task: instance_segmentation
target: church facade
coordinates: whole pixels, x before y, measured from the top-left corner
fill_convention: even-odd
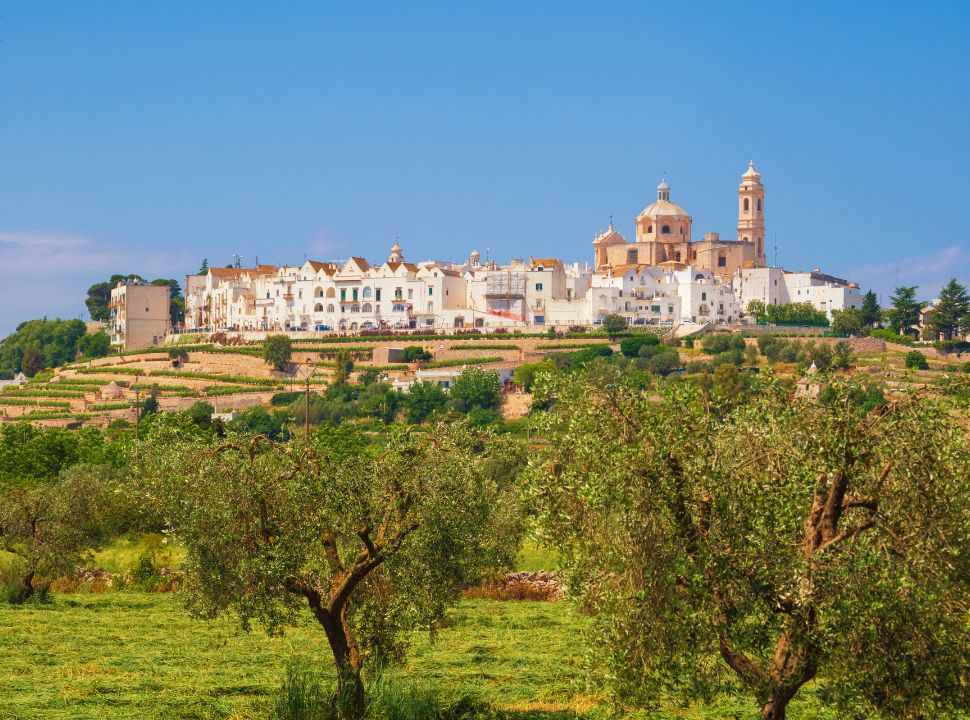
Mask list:
[[[739,269],[764,267],[765,214],[765,189],[752,161],[742,177],[738,190],[738,235],[736,240],[723,240],[714,232],[705,233],[701,241],[692,238],[692,218],[683,207],[670,201],[670,185],[663,179],[657,189],[657,201],[645,208],[636,219],[636,238],[630,243],[610,224],[609,229],[593,238],[595,271],[622,273],[627,267],[641,265],[678,270],[691,267],[707,271],[728,281]]]

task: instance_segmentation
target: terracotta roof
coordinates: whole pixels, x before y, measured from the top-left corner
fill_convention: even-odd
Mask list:
[[[244,272],[254,272],[254,269],[226,268],[209,267],[209,271],[213,276],[220,277],[237,277]]]
[[[369,263],[365,259],[358,257],[352,257],[348,260],[354,263],[359,268],[364,271],[370,268]]]
[[[418,271],[418,267],[414,263],[404,262],[404,267],[408,270],[412,272],[416,272]]]
[[[530,267],[545,266],[561,266],[562,264],[560,260],[553,258],[530,258]]]
[[[393,271],[395,271],[404,263],[396,261],[388,261],[384,264],[388,267]]]

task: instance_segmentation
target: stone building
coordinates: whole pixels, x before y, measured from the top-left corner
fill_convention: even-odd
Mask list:
[[[713,273],[727,280],[742,267],[761,267],[765,265],[764,246],[765,189],[752,161],[742,177],[738,192],[738,236],[736,240],[721,240],[718,233],[707,232],[701,241],[692,239],[692,218],[684,208],[671,201],[670,187],[664,177],[657,189],[657,200],[642,211],[636,219],[636,234],[634,242],[628,242],[610,223],[609,230],[594,237],[594,262],[596,271],[606,271],[612,267],[634,265],[660,266],[679,271],[688,267]]]
[[[109,304],[109,333],[112,344],[122,346],[124,350],[139,349],[160,344],[171,329],[170,306],[170,288],[166,285],[157,285],[145,284],[138,281],[120,282],[112,289]]]

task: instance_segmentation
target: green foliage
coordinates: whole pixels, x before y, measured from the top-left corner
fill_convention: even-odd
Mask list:
[[[352,354],[348,351],[343,349],[335,354],[335,371],[334,380],[335,384],[340,385],[345,384],[349,379],[350,375],[353,370],[354,364]]]
[[[599,358],[609,357],[613,355],[612,349],[607,344],[596,344],[575,352],[563,353],[557,353],[549,356],[548,359],[558,368],[564,370],[571,371],[579,369],[594,361]],[[640,348],[647,347],[652,347],[648,345],[645,345]]]
[[[302,392],[295,391],[291,392],[284,392],[273,395],[270,401],[271,405],[276,406],[285,406],[290,405],[302,396]]]
[[[0,494],[0,549],[17,556],[22,564],[23,579],[17,597],[18,602],[25,602],[34,593],[34,581],[42,578],[48,582],[61,573],[70,572],[85,558],[90,556],[90,549],[107,536],[103,515],[109,488],[117,483],[117,471],[109,466],[79,466],[64,471],[60,479],[50,484],[31,488],[15,487]]]
[[[949,282],[941,291],[938,299],[927,319],[927,323],[932,333],[938,338],[949,340],[960,337],[961,332],[970,333],[970,297],[965,286],[957,282],[956,278],[952,278]]]
[[[292,355],[292,344],[290,338],[286,335],[268,335],[263,343],[262,351],[262,355],[265,362],[276,370],[281,371],[285,369],[290,362]]]
[[[627,330],[628,326],[627,320],[622,316],[615,314],[609,314],[603,319],[602,326],[604,332],[612,339]]]
[[[39,428],[23,423],[0,425],[0,490],[4,487],[43,484],[51,482],[67,469],[76,465],[95,465],[108,464],[120,468],[124,463],[124,448],[120,445],[107,442],[100,432],[93,428],[87,428],[77,431],[49,428]]]
[[[851,345],[845,341],[838,341],[833,348],[833,354],[831,368],[836,369],[847,370],[851,368],[852,362],[852,352]]]
[[[401,402],[401,394],[392,388],[390,384],[374,382],[365,386],[358,396],[358,411],[362,416],[375,418],[385,425],[393,421],[398,407]]]
[[[916,300],[917,286],[903,286],[897,288],[890,299],[891,305],[887,313],[891,328],[896,333],[905,334],[918,325],[920,312],[925,303]]]
[[[410,627],[427,626],[458,600],[458,592],[490,569],[510,565],[522,530],[513,483],[520,460],[512,447],[487,432],[471,430],[466,423],[439,424],[427,435],[392,427],[379,453],[345,455],[316,433],[310,446],[287,446],[232,436],[216,450],[209,443],[191,442],[165,426],[154,426],[138,468],[140,492],[147,503],[170,522],[173,535],[186,547],[185,592],[189,609],[205,618],[233,610],[245,624],[258,619],[272,632],[299,620],[301,604],[308,605],[329,640],[338,671],[338,696],[351,702],[354,718],[363,715],[361,672],[365,660],[381,664],[402,656]]]
[[[713,355],[733,350],[743,351],[746,346],[745,340],[740,334],[728,333],[711,333],[704,335],[701,339],[701,346],[704,352]]]
[[[540,419],[538,430],[550,443],[548,453],[530,464],[530,496],[545,539],[561,550],[575,598],[593,617],[591,659],[596,676],[622,700],[651,704],[667,693],[704,703],[729,688],[744,687],[762,708],[762,718],[781,718],[790,699],[817,675],[824,678],[824,695],[843,717],[961,717],[970,707],[964,660],[970,653],[966,616],[970,587],[965,538],[970,512],[965,478],[970,477],[970,448],[965,430],[954,423],[946,408],[918,397],[902,399],[876,417],[845,397],[848,386],[835,386],[836,402],[793,403],[788,392],[768,381],[751,399],[725,415],[715,412],[693,383],[661,383],[645,392],[639,386],[549,377],[543,390],[557,401]]]
[[[642,347],[647,346],[656,346],[660,344],[660,339],[654,335],[636,335],[628,337],[621,341],[620,346],[620,352],[625,356],[629,358],[638,357]]]
[[[859,310],[860,320],[864,328],[867,329],[874,327],[881,319],[881,312],[875,291],[870,290],[863,296],[863,300]]]
[[[111,352],[110,338],[103,330],[93,334],[86,334],[80,337],[77,344],[77,351],[82,359],[94,359],[107,356]]]
[[[412,384],[404,396],[403,401],[407,422],[415,424],[421,423],[431,417],[437,412],[444,409],[448,401],[448,395],[438,383],[420,381]]]
[[[892,342],[897,344],[912,345],[914,341],[912,336],[900,334],[890,329],[878,329],[870,331],[870,336],[874,338],[882,339],[888,342]]]
[[[212,404],[201,400],[194,403],[182,413],[197,426],[208,429],[212,424],[212,414],[216,411]]]
[[[652,352],[645,360],[644,367],[651,372],[658,375],[666,375],[683,365],[680,359],[679,353],[673,348],[661,346],[656,352]],[[641,353],[652,346],[643,346],[640,351]]]
[[[140,414],[143,416],[159,412],[159,405],[158,400],[154,395],[150,395],[141,402]]]
[[[10,377],[22,369],[28,376],[32,376],[44,368],[60,366],[74,360],[78,354],[78,343],[86,334],[86,324],[79,320],[43,320],[28,321],[20,324],[15,331],[0,341],[0,377]]]
[[[831,333],[839,337],[847,337],[860,336],[864,334],[864,325],[862,319],[862,313],[858,310],[850,308],[842,310],[833,310],[832,313]]]
[[[457,367],[467,365],[480,365],[499,362],[503,362],[504,358],[497,356],[480,356],[482,357],[459,358],[428,362],[424,363],[424,368],[429,369],[451,367]]]
[[[407,363],[424,362],[432,360],[433,356],[432,353],[419,346],[407,346],[401,350],[401,362]]]
[[[513,374],[513,382],[523,387],[527,392],[531,392],[536,376],[541,373],[555,372],[555,366],[549,359],[534,363],[523,363],[516,368]]]
[[[169,360],[183,364],[189,361],[189,352],[185,347],[177,346],[173,346],[168,349],[167,353]]]
[[[758,322],[780,325],[815,326],[826,326],[830,323],[825,313],[814,308],[810,302],[792,303],[781,305],[770,305],[766,306],[760,301],[752,301],[748,307],[748,312],[756,318]]]
[[[452,384],[449,393],[449,405],[459,412],[469,412],[475,409],[490,410],[495,410],[501,405],[501,386],[497,373],[479,368],[470,368],[461,372]]]
[[[277,411],[271,414],[267,409],[261,406],[255,406],[238,414],[236,418],[231,424],[231,428],[244,433],[264,435],[273,440],[283,440],[288,438],[289,434],[286,429],[286,411]]]
[[[929,368],[929,366],[925,355],[917,350],[912,350],[905,355],[904,362],[906,368],[914,370],[925,370]]]

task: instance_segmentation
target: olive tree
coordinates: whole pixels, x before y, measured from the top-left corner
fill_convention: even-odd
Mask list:
[[[116,482],[119,471],[109,466],[76,466],[63,472],[58,480],[45,485],[12,488],[0,494],[0,547],[18,558],[23,573],[16,600],[23,603],[33,595],[35,581],[40,575],[49,580],[60,574],[72,572],[77,565],[90,557],[90,552],[105,536],[109,488]]]
[[[184,545],[188,609],[205,618],[231,610],[246,624],[259,620],[272,632],[280,631],[308,609],[328,640],[337,669],[337,705],[356,718],[365,710],[361,673],[368,659],[386,662],[402,655],[409,628],[431,627],[467,584],[477,581],[488,569],[510,564],[520,536],[517,496],[513,483],[519,460],[514,445],[455,421],[421,432],[402,426],[393,427],[377,452],[335,441],[333,433],[317,433],[309,443],[273,443],[261,437],[231,436],[217,446],[180,436],[177,430],[148,442],[137,471],[141,498],[163,516],[172,534]]]
[[[285,369],[291,361],[292,353],[292,342],[288,335],[268,335],[263,342],[262,352],[264,361],[276,370],[281,371]]]
[[[970,443],[958,420],[927,400],[909,399],[868,414],[856,402],[795,402],[768,377],[754,398],[719,418],[691,381],[662,383],[646,391],[615,381],[607,385],[550,377],[540,393],[556,400],[539,427],[551,444],[546,456],[535,459],[529,473],[534,507],[550,540],[561,548],[573,591],[594,614],[594,662],[622,700],[648,704],[662,693],[677,692],[694,701],[740,685],[757,699],[763,720],[784,719],[789,702],[806,682],[816,681],[820,699],[839,708],[843,717],[953,717],[970,707],[970,635],[966,625],[970,596],[970,493]],[[834,394],[846,396],[851,388],[834,386]]]

